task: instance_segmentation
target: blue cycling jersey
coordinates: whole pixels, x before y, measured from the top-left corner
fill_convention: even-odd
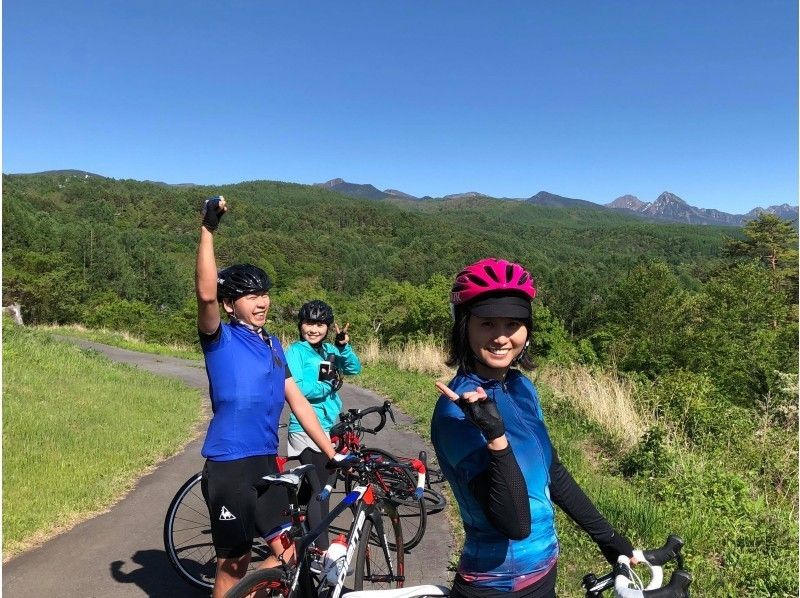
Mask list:
[[[275,455],[278,451],[278,424],[285,397],[286,361],[280,342],[275,336],[268,336],[268,342],[243,325],[222,323],[218,335],[210,337],[201,335],[201,345],[206,363],[213,414],[202,450],[202,456],[214,461],[227,461],[258,455]]]
[[[466,536],[459,567],[461,577],[475,587],[503,591],[521,590],[542,579],[555,565],[559,550],[555,528],[554,509],[549,493],[549,472],[553,453],[536,390],[530,380],[516,370],[510,370],[504,382],[485,379],[474,373],[459,372],[448,386],[455,392],[461,394],[481,386],[496,402],[506,428],[506,436],[526,480],[531,516],[531,533],[526,539],[512,540],[498,532],[487,519],[483,509],[469,487],[469,481],[487,469],[489,456],[486,439],[478,428],[467,419],[461,409],[447,397],[439,397],[432,419],[431,435],[438,461],[459,505]]]

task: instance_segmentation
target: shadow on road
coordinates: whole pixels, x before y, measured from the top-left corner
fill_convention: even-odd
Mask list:
[[[111,575],[116,582],[123,584],[135,584],[148,596],[152,598],[171,598],[176,596],[197,597],[207,597],[211,593],[207,590],[197,589],[182,581],[169,563],[166,553],[162,550],[142,550],[136,552],[131,559],[133,564],[118,560],[112,562],[109,567]]]

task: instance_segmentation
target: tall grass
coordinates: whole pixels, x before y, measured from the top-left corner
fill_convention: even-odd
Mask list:
[[[202,414],[200,393],[176,381],[160,378],[129,366],[113,363],[96,353],[53,340],[43,333],[22,328],[3,320],[3,550],[6,558],[108,507],[124,495],[142,473],[180,449],[194,433],[194,429]]]
[[[536,380],[552,389],[554,401],[567,401],[574,410],[597,424],[608,434],[627,448],[633,447],[639,440],[647,428],[647,420],[634,400],[635,388],[632,383],[616,374],[595,370],[591,370],[583,366],[575,365],[570,367],[548,366],[537,370]]]
[[[401,370],[426,374],[430,374],[440,377],[451,376],[454,370],[445,365],[446,354],[442,345],[427,341],[413,341],[402,345],[382,346],[376,339],[372,339],[362,347],[358,347],[358,352],[362,363],[370,364],[379,362],[389,364]]]

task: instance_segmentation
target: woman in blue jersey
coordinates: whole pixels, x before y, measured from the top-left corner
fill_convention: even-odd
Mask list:
[[[324,431],[328,434],[330,430],[338,421],[338,417],[342,409],[342,401],[338,394],[342,381],[342,375],[353,375],[361,373],[361,364],[350,344],[349,323],[342,328],[335,324],[336,335],[333,343],[326,342],[330,328],[334,325],[334,315],[331,306],[320,300],[313,300],[306,303],[300,308],[298,316],[298,328],[300,339],[287,348],[286,357],[292,375],[303,394],[310,402]],[[326,463],[328,459],[304,430],[296,417],[290,415],[288,431],[288,457],[298,457],[302,464],[313,464],[321,487],[327,480]],[[313,529],[328,513],[328,501],[321,502],[311,501],[308,510],[309,523]],[[323,533],[317,540],[318,547],[328,548],[328,537]]]
[[[278,421],[285,400],[308,436],[329,460],[334,457],[334,451],[311,406],[302,394],[291,375],[278,339],[264,330],[270,299],[271,281],[262,269],[246,264],[235,265],[217,272],[213,242],[214,232],[228,207],[222,196],[205,201],[196,265],[196,292],[198,303],[198,329],[208,375],[213,414],[201,452],[206,459],[201,486],[210,512],[212,537],[218,558],[213,597],[220,598],[246,573],[255,532],[267,538],[274,554],[263,563],[266,568],[290,561],[293,556],[293,547],[283,549],[279,536],[289,520],[283,513],[289,505],[285,489],[272,488],[259,496],[256,486],[264,475],[277,472]],[[220,303],[229,319],[228,323],[221,323]]]
[[[554,518],[554,502],[592,537],[610,563],[615,563],[619,554],[632,555],[632,544],[610,526],[562,465],[550,441],[535,386],[514,365],[530,368],[531,362],[526,350],[532,326],[531,302],[536,292],[532,276],[518,264],[492,258],[481,260],[465,268],[457,277],[451,293],[454,321],[451,333],[449,365],[459,368],[450,384],[435,383],[442,394],[436,405],[432,419],[431,436],[438,460],[458,502],[465,529],[465,542],[451,596],[539,598],[555,596],[556,566],[559,550]]]

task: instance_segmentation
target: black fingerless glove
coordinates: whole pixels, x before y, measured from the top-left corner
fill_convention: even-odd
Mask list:
[[[505,427],[495,401],[489,398],[473,402],[469,402],[460,397],[457,403],[469,420],[481,430],[489,442],[501,436],[505,433]]]
[[[223,199],[222,196],[216,196],[205,200],[202,211],[203,219],[202,224],[210,231],[214,231],[218,227],[219,223],[225,212],[219,208],[220,201]]]
[[[335,341],[336,344],[341,348],[342,348],[347,344],[345,341],[345,337],[347,336],[347,332],[341,331],[340,332],[336,334]]]
[[[609,563],[613,565],[617,563],[618,557],[623,554],[629,557],[632,556],[634,548],[630,541],[624,536],[616,532],[614,532],[610,539],[598,545],[603,555]]]

